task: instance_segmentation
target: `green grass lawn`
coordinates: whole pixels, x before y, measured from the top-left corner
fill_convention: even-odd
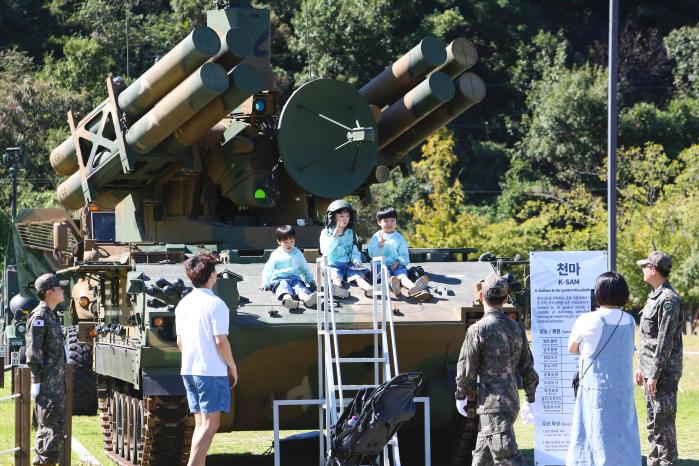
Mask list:
[[[699,355],[686,355],[684,359],[684,371],[678,395],[678,405],[677,428],[680,460],[678,466],[699,466]],[[267,451],[272,442],[273,434],[270,430],[258,432],[240,432],[217,434],[211,449],[208,464],[257,466],[272,465],[272,458]],[[105,465],[113,464],[103,453],[99,421],[98,416],[75,416],[73,420],[73,433],[92,455]],[[0,428],[0,451],[14,447],[14,403],[4,402],[0,404],[0,417],[4,428]],[[518,420],[515,426],[518,442],[530,464],[533,464],[533,427],[524,425]],[[645,403],[640,388],[636,393],[636,405],[638,414],[642,453],[646,455],[649,450],[645,432]],[[685,348],[689,351],[699,351],[699,336],[685,336]],[[5,373],[5,388],[0,390],[0,397],[9,395],[9,373]],[[0,466],[13,465],[12,455],[0,457]],[[79,459],[73,451],[73,464],[80,464]]]

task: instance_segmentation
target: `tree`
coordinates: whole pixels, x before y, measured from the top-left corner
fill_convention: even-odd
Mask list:
[[[30,179],[40,179],[45,182],[53,183],[54,173],[47,161],[51,150],[69,135],[66,120],[67,110],[72,107],[79,108],[84,106],[80,96],[67,91],[54,78],[37,75],[32,59],[16,49],[0,50],[0,150],[14,146],[22,146],[29,157],[26,171]]]
[[[325,77],[337,79],[359,86],[366,83],[402,54],[420,41],[423,30],[415,28],[413,21],[417,7],[415,1],[379,0],[349,0],[341,2],[331,2],[324,0],[304,0],[292,20],[294,35],[289,44],[291,50],[304,65],[295,81],[300,84],[315,78]]]
[[[646,256],[650,250],[663,250],[673,258],[673,270],[671,278],[681,295],[688,301],[694,303],[699,303],[699,289],[695,286],[699,278],[696,259],[699,255],[699,218],[695,215],[699,205],[699,191],[697,187],[699,159],[699,146],[695,145],[682,152],[678,159],[678,167],[668,163],[669,170],[681,170],[672,182],[660,187],[659,195],[654,197],[655,201],[650,203],[633,196],[623,197],[620,207],[618,240],[619,252],[618,268],[627,279],[632,293],[631,304],[638,307],[642,304],[649,287],[644,284],[635,261]],[[645,158],[650,158],[657,154],[655,146],[650,146],[645,149]],[[650,170],[644,170],[647,174],[655,172],[656,168],[651,166]]]
[[[683,150],[688,147],[696,141],[696,136],[699,132],[699,99],[688,97],[679,97],[673,99],[668,103],[666,108],[660,108],[650,103],[641,102],[630,108],[622,109],[619,120],[619,144],[628,147],[641,147],[650,141],[662,145],[668,156],[673,160]]]
[[[415,220],[415,232],[409,236],[411,245],[415,247],[463,247],[465,239],[479,226],[478,217],[462,216],[464,197],[463,189],[458,179],[453,179],[452,170],[457,160],[454,154],[454,136],[448,129],[443,129],[429,137],[422,149],[422,159],[411,164],[417,178],[427,183],[430,189],[427,199],[419,199],[408,210]]]
[[[555,69],[536,82],[527,101],[528,112],[523,119],[524,134],[518,148],[517,156],[532,164],[542,176],[546,176],[552,184],[567,188],[579,182],[592,187],[599,185],[598,170],[605,156],[606,126],[606,72],[590,64],[571,69]]]
[[[663,148],[658,144],[647,143],[643,149],[636,147],[619,151],[618,155],[619,161],[618,188],[624,201],[639,205],[651,206],[655,204],[667,185],[673,182],[680,169],[680,163],[676,161],[671,161],[664,152]]]
[[[664,42],[669,57],[674,60],[675,64],[674,71],[674,82],[678,91],[683,94],[699,98],[699,76],[696,74],[699,69],[699,25],[681,27],[673,31],[666,37]]]

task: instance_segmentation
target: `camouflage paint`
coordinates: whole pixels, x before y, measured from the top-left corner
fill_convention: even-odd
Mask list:
[[[386,146],[440,105],[453,97],[455,92],[454,84],[446,74],[438,72],[430,75],[421,83],[410,91],[402,98],[383,111],[378,127],[380,140],[379,147],[382,148]]]
[[[434,70],[436,72],[443,72],[453,79],[455,78],[474,65],[478,59],[477,51],[474,45],[468,40],[462,37],[459,37],[451,42],[446,49],[447,57],[445,62]]]
[[[442,65],[447,58],[445,44],[440,40],[432,36],[428,36],[364,86],[359,91],[367,100],[371,104],[376,105],[381,108],[394,102],[420,82],[436,67]]]
[[[262,80],[259,72],[251,66],[244,64],[239,64],[228,74],[229,80],[229,87],[224,93],[217,97],[179,128],[161,145],[165,151],[171,153],[178,153],[195,143],[199,139],[210,129],[253,94],[262,88]]]
[[[208,104],[214,98],[228,89],[229,82],[228,77],[223,67],[214,63],[206,63],[189,76],[173,90],[164,97],[147,113],[131,126],[126,135],[126,143],[137,152],[141,154],[147,154],[185,122]]]
[[[402,157],[416,147],[432,134],[448,124],[485,97],[486,92],[485,85],[480,77],[472,73],[465,73],[455,80],[456,88],[456,96],[430,113],[429,118],[425,118],[402,134],[391,143],[382,149],[386,155],[398,155]]]
[[[201,26],[196,28],[184,39],[159,60],[132,84],[119,95],[118,102],[121,109],[131,118],[135,119],[142,115],[172,90],[188,76],[196,70],[208,59],[218,53],[221,48],[221,41],[214,30],[206,26]]]

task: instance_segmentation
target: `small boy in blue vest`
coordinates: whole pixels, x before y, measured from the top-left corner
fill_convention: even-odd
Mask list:
[[[393,207],[386,207],[379,210],[375,216],[380,230],[373,235],[369,243],[368,252],[372,258],[382,256],[391,281],[391,289],[396,297],[402,297],[402,287],[407,288],[408,296],[420,301],[430,301],[432,297],[428,290],[429,278],[425,275],[421,276],[414,282],[408,278],[408,272],[407,267],[409,263],[408,243],[401,233],[396,230],[397,214]]]
[[[317,293],[310,290],[315,284],[313,274],[303,254],[295,245],[296,233],[294,228],[288,224],[276,228],[276,239],[279,246],[271,255],[262,272],[260,290],[271,289],[287,309],[295,309],[299,307],[299,300],[308,308],[315,307],[317,300]]]

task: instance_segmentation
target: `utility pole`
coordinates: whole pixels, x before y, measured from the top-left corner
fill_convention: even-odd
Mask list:
[[[17,177],[20,167],[25,162],[26,158],[23,148],[19,147],[6,148],[2,158],[3,165],[7,167],[12,180],[11,214],[11,222],[14,223],[17,212]],[[12,258],[12,262],[14,262],[14,258]],[[7,263],[7,257],[6,260],[6,265]]]
[[[617,212],[616,208],[617,198],[617,111],[618,49],[618,0],[610,0],[609,7],[609,34],[608,89],[608,261],[609,271],[616,271],[617,247]]]
[[[12,221],[14,222],[16,216],[17,200],[17,175],[20,167],[24,162],[26,158],[23,148],[19,147],[6,148],[2,159],[3,165],[7,166],[11,177],[12,177]]]

